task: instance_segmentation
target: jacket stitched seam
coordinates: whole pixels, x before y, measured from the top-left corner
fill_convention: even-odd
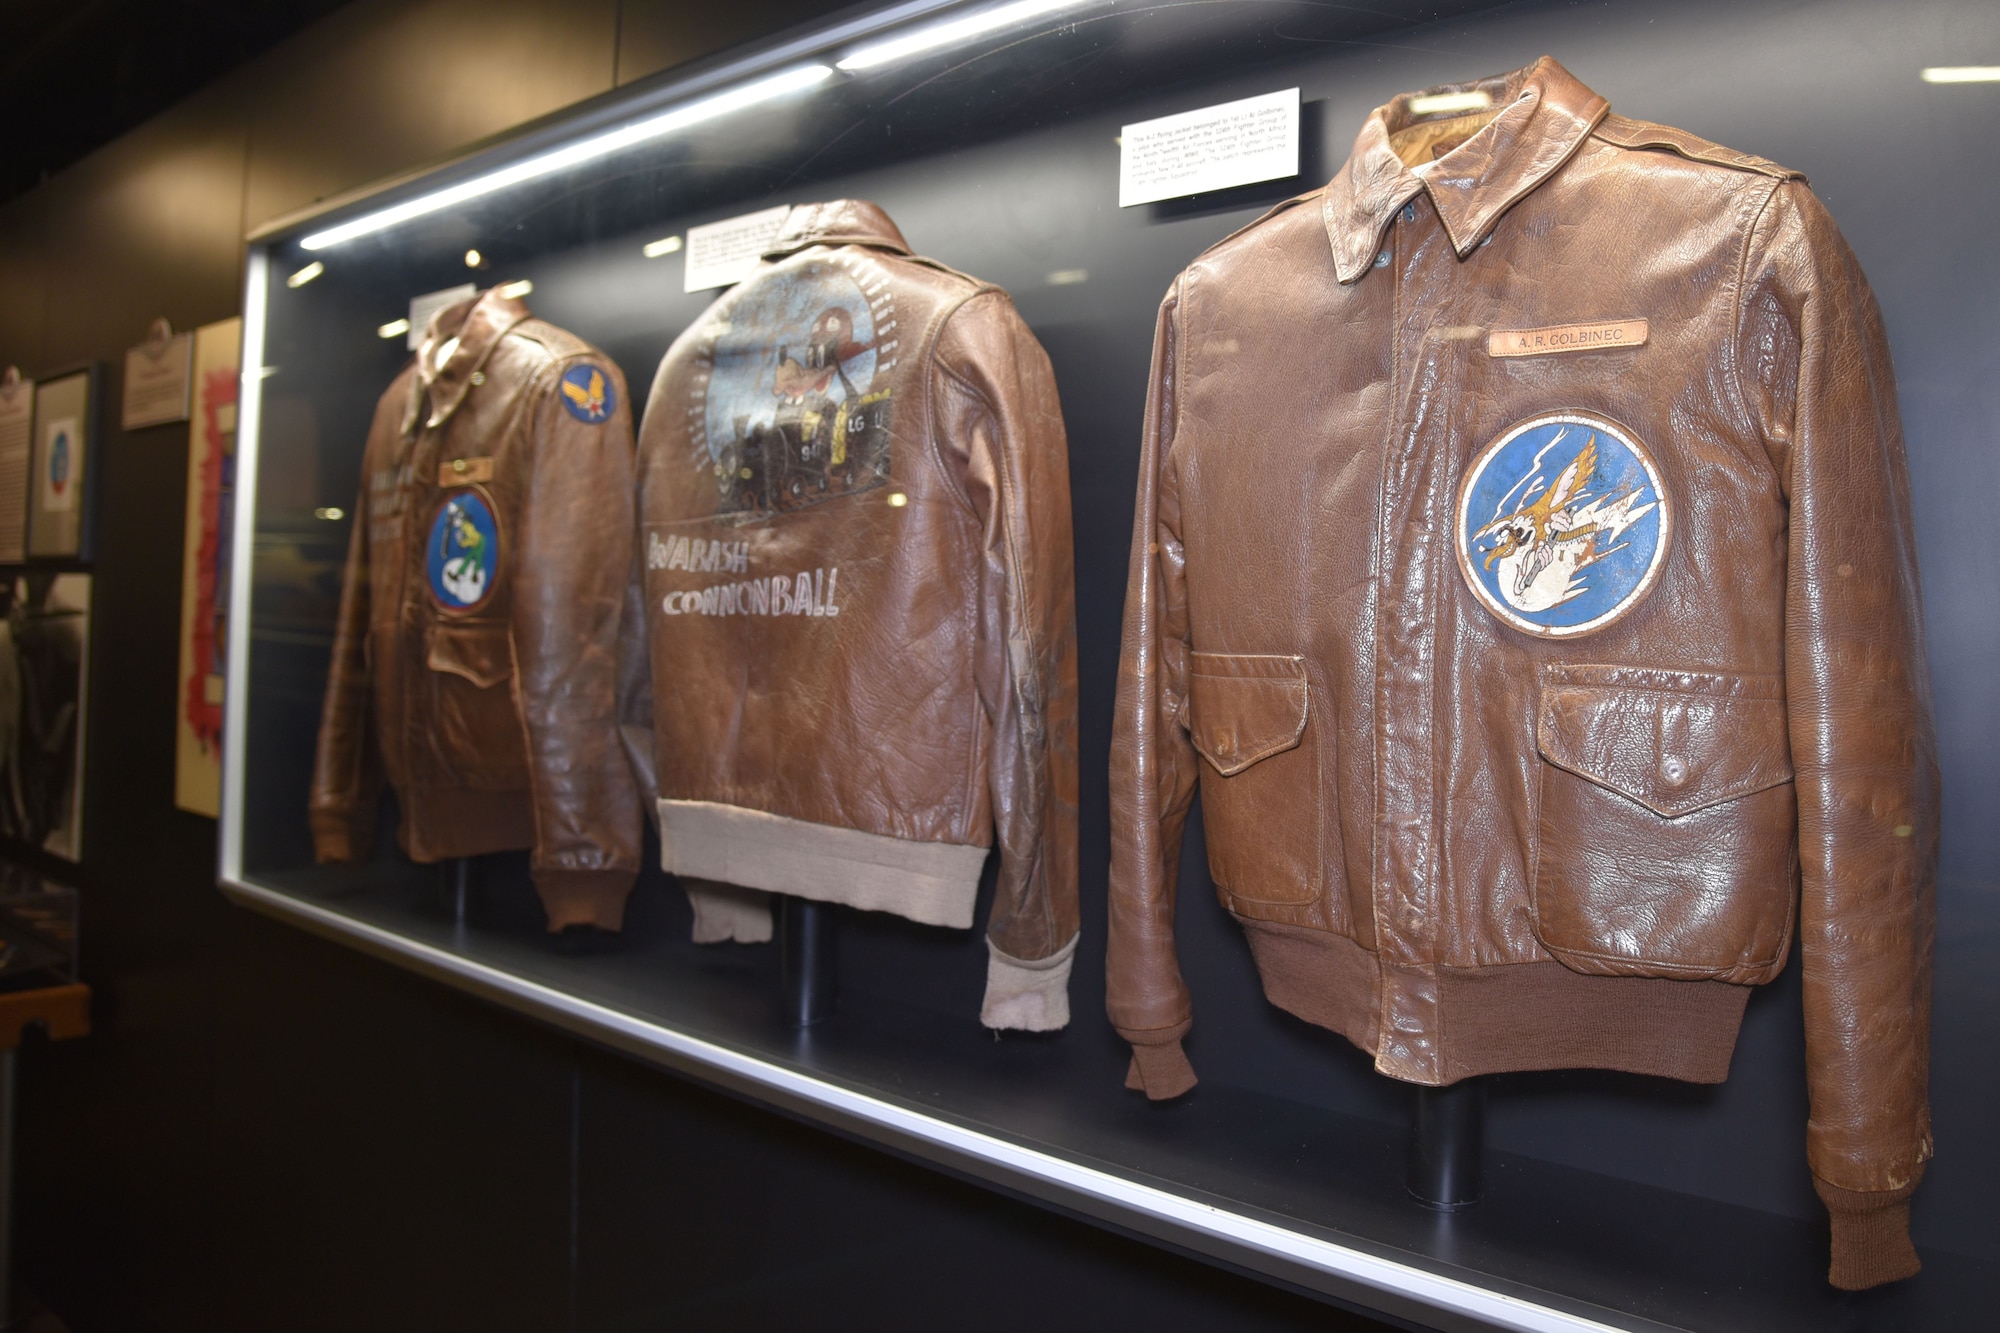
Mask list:
[[[964,515],[977,522],[977,511],[955,470],[947,466],[939,439],[940,432],[936,418],[937,396],[929,373],[919,373],[920,395],[919,411],[925,445],[931,461]],[[980,286],[960,295],[937,314],[926,333],[918,365],[942,376],[947,382],[967,392],[991,415],[991,404],[968,382],[938,356],[938,348],[952,319],[972,301],[995,287]],[[961,817],[954,827],[961,841],[970,831],[965,821],[976,805],[975,792],[982,779],[978,746],[968,748],[957,804]],[[983,709],[975,689],[966,702],[970,735],[982,735],[981,716]]]
[[[1160,621],[1163,616],[1166,579],[1158,511],[1159,490],[1180,439],[1181,387],[1184,381],[1182,358],[1188,341],[1183,326],[1186,315],[1189,282],[1200,260],[1175,277],[1164,302],[1172,307],[1165,331],[1169,339],[1167,399],[1161,421],[1149,424],[1166,441],[1155,462],[1155,475],[1141,480],[1152,488],[1154,500],[1152,530],[1146,534],[1154,576],[1159,585],[1162,603],[1154,612],[1155,661],[1152,670],[1156,695],[1163,692],[1167,670]],[[1197,797],[1199,784],[1199,758],[1191,766],[1192,778],[1172,804],[1163,803],[1158,816],[1159,824],[1185,818]],[[1177,727],[1193,751],[1191,731],[1187,724],[1187,680],[1181,680],[1178,716],[1158,718],[1161,727]],[[1194,652],[1191,637],[1181,639],[1191,663]],[[1178,875],[1178,863],[1160,869],[1160,875]],[[1155,748],[1163,750],[1165,737],[1161,736]],[[1191,1022],[1191,1016],[1179,1021]]]
[[[1005,548],[1005,571],[1014,613],[1001,628],[1008,640],[1004,657],[1008,667],[1008,682],[1017,714],[1026,712],[1020,692],[1021,679],[1015,675],[1012,648],[1016,619],[1031,671],[1041,660],[1043,646],[1035,635],[1033,617],[1025,613],[1029,602],[1027,567],[1033,548],[1016,530],[1017,494],[1004,456],[995,470],[1000,510],[1000,527]],[[939,370],[972,397],[997,424],[1002,418],[989,398],[951,366],[940,361]],[[1045,945],[1055,939],[1053,895],[1043,892],[1033,910],[1038,917]],[[1038,786],[1047,787],[1045,770],[1048,756],[1045,692],[1037,691],[1042,700],[1042,743],[1039,768],[1045,773]],[[1032,863],[1046,881],[1048,871],[1044,846],[1038,841]],[[1000,289],[985,287],[965,298],[950,313],[954,316],[973,300]],[[995,430],[1003,455],[1011,455],[1006,432]],[[1045,813],[1049,793],[1043,790],[1042,803]]]
[[[1748,316],[1749,270],[1759,231],[1768,212],[1787,181],[1782,177],[1772,181],[1750,216],[1746,226],[1732,294],[1733,315],[1728,333],[1729,341],[1725,362],[1727,370],[1726,380],[1748,435],[1762,437],[1762,425],[1751,406],[1742,378],[1742,335]],[[1768,450],[1764,456],[1768,462]]]
[[[1370,685],[1371,700],[1370,755],[1372,778],[1370,836],[1369,900],[1378,960],[1386,951],[1385,916],[1390,930],[1395,930],[1393,910],[1384,913],[1386,886],[1382,860],[1384,852],[1381,828],[1388,815],[1383,784],[1383,746],[1382,721],[1385,665],[1382,650],[1386,612],[1389,506],[1392,456],[1398,431],[1402,397],[1402,288],[1399,264],[1392,262],[1390,266],[1390,396],[1377,455],[1381,474],[1376,490],[1375,554],[1373,580],[1375,585],[1374,668]],[[1396,1029],[1392,1013],[1400,981],[1388,975],[1397,967],[1382,960],[1376,998],[1377,1049],[1373,1053],[1379,1063]],[[1378,249],[1387,243],[1386,220],[1373,243]]]
[[[531,727],[528,722],[525,692],[519,665],[519,650],[511,623],[507,635],[512,670],[508,685],[528,762],[525,766],[527,774],[530,816],[534,829],[534,844],[530,859],[531,879],[536,878],[534,871],[554,868],[536,863],[542,862],[546,846],[540,783]]]
[[[1167,439],[1158,461],[1158,475],[1155,479],[1155,508],[1153,530],[1148,536],[1163,600],[1160,611],[1163,616],[1166,579],[1157,503],[1159,483],[1173,469],[1181,439],[1183,392],[1186,381],[1185,359],[1191,339],[1188,335],[1193,280],[1199,272],[1198,262],[1177,275],[1171,291],[1174,312],[1170,324],[1170,386],[1164,421],[1160,423]],[[1188,739],[1188,749],[1194,750],[1188,721],[1191,667],[1194,651],[1191,623],[1182,641],[1189,668],[1179,683],[1180,715],[1174,722]],[[1200,767],[1198,758],[1191,766],[1191,780],[1185,784],[1185,793],[1175,803],[1171,812],[1162,810],[1163,819],[1173,813],[1183,816],[1191,810],[1199,791]],[[1157,676],[1165,676],[1166,665],[1163,652],[1155,668]]]
[[[1790,771],[1781,776],[1762,774],[1743,778],[1701,795],[1697,804],[1686,807],[1677,814],[1670,814],[1645,800],[1634,796],[1603,775],[1593,772],[1584,764],[1567,762],[1549,754],[1546,749],[1538,749],[1539,760],[1546,766],[1558,769],[1629,801],[1665,819],[1672,820],[1795,782]]]
[[[565,872],[616,869],[612,866],[583,867],[555,863],[546,834],[541,783],[542,773],[534,737],[535,727],[531,724],[513,617],[513,579],[508,579],[509,609],[507,635],[512,669],[509,685],[526,758],[530,815],[535,834],[530,865],[532,879],[540,880],[539,871]],[[570,364],[598,359],[593,351],[583,347],[560,353],[549,341],[535,340],[549,355],[516,400],[514,428],[522,434],[515,453],[526,460],[530,483],[536,458],[528,454],[533,440],[527,434],[534,412],[547,405],[542,400],[555,398]]]
[[[1273,205],[1262,214],[1209,246],[1196,256],[1197,262],[1248,233],[1281,214],[1324,195],[1326,186],[1319,186]]]
[[[1728,694],[1699,688],[1680,688],[1650,685],[1579,681],[1566,679],[1553,682],[1545,688],[1560,690],[1585,690],[1602,691],[1620,694],[1639,693],[1676,698],[1723,699],[1755,703],[1786,703],[1782,693],[1774,696]],[[1782,681],[1782,675],[1759,673],[1750,679],[1762,678]]]
[[[981,287],[960,296],[941,311],[926,334],[919,362],[969,392],[990,410],[990,404],[950,366],[938,358],[937,349],[951,320],[972,301],[989,292],[999,292],[997,287]],[[964,514],[976,518],[977,512],[954,469],[947,466],[939,441],[935,416],[936,398],[929,375],[921,375],[923,401],[919,404],[926,449]]]

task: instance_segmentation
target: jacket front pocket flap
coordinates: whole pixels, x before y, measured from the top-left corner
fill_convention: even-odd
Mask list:
[[[509,678],[514,668],[509,627],[499,623],[451,623],[435,622],[429,627],[427,664],[432,670],[456,674],[482,688],[488,688]]]
[[[1557,668],[1542,689],[1538,746],[1547,761],[1672,819],[1793,780],[1781,680],[1776,677],[1604,668]],[[1608,683],[1584,683],[1594,673]]]
[[[1193,746],[1224,776],[1231,776],[1268,757],[1299,745],[1307,718],[1309,692],[1303,659],[1298,656],[1196,653],[1190,655],[1189,724]]]

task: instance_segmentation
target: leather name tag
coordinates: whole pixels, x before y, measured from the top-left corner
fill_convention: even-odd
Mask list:
[[[490,456],[444,462],[439,465],[438,484],[441,488],[491,481],[493,474],[493,460]]]
[[[1637,319],[1575,324],[1529,329],[1495,329],[1488,334],[1488,350],[1491,357],[1514,357],[1635,347],[1646,344],[1649,333],[1648,320]]]

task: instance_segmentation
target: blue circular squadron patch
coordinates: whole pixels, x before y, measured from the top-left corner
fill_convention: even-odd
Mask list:
[[[1668,547],[1672,509],[1654,460],[1630,430],[1607,419],[1580,412],[1559,412],[1536,417],[1510,427],[1474,458],[1461,485],[1455,531],[1460,567],[1477,600],[1508,626],[1542,638],[1570,638],[1604,629],[1638,604],[1658,581]]]
[[[600,367],[587,363],[574,366],[563,374],[560,386],[563,405],[573,417],[588,424],[600,424],[607,420],[616,407],[616,394],[609,377]]]
[[[50,491],[59,497],[67,485],[70,473],[70,444],[67,430],[58,429],[54,435],[49,452],[48,470]]]
[[[461,488],[449,493],[437,512],[431,528],[426,559],[427,578],[435,600],[447,611],[470,611],[484,604],[494,590],[499,553],[499,527],[487,498],[476,488]]]

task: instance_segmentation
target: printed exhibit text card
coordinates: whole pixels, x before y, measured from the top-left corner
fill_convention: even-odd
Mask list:
[[[776,237],[790,211],[790,205],[779,206],[687,229],[684,291],[691,293],[734,284],[748,276],[771,241]]]
[[[1125,126],[1121,136],[1119,206],[1125,207],[1297,175],[1299,171],[1300,89],[1294,88]]]

